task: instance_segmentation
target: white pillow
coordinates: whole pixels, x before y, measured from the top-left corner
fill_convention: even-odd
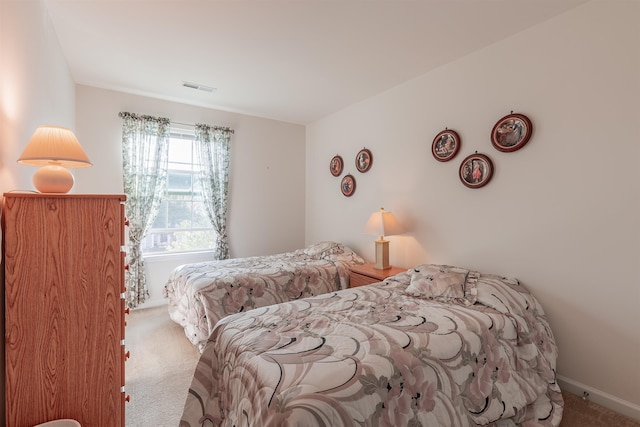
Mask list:
[[[466,305],[471,305],[475,303],[477,298],[477,292],[476,285],[479,273],[460,268],[445,265],[425,264],[412,269],[410,283],[404,292],[410,295],[421,298],[434,299],[443,302],[457,302]]]
[[[330,261],[337,262],[344,262],[352,264],[364,264],[365,260],[363,259],[351,249],[346,246],[340,244],[335,248],[328,251],[323,254],[323,258]]]
[[[339,244],[337,242],[329,241],[323,241],[309,246],[303,250],[304,254],[313,258],[317,258],[319,259],[326,255],[330,253],[337,248]]]

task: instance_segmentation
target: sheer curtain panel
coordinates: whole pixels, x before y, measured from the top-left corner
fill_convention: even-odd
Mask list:
[[[225,259],[229,258],[229,252],[226,225],[228,198],[228,194],[230,139],[233,131],[227,128],[214,127],[202,124],[196,124],[195,129],[196,155],[199,160],[201,167],[199,178],[201,182],[207,215],[212,224],[216,234],[215,251],[215,259]]]
[[[125,261],[129,268],[125,271],[125,299],[128,307],[133,308],[145,301],[149,296],[141,247],[141,242],[154,221],[166,189],[168,162],[169,130],[170,119],[125,113],[118,114],[123,120],[122,136],[123,182],[127,200],[125,204],[125,214],[128,221],[128,248]]]

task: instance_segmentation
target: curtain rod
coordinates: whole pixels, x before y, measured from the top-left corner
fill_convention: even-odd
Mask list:
[[[206,125],[211,127],[215,130],[220,130],[227,131],[231,133],[235,133],[234,129],[229,128],[229,127],[218,126],[214,126]],[[185,126],[194,127],[197,125],[193,124],[185,123],[172,121],[169,123],[174,124],[176,124]]]
[[[235,133],[235,131],[228,127],[204,125],[210,127],[214,129],[215,130],[220,130],[232,133]],[[163,120],[168,120],[170,124],[176,124],[184,126],[193,127],[197,126],[195,125],[197,124],[191,124],[178,122],[174,122],[168,119],[164,118],[159,118]],[[128,115],[131,116],[135,117],[137,116],[142,117],[146,117],[145,116],[141,116],[134,113],[124,112],[120,112],[119,115],[122,118]],[[146,116],[152,118],[156,119],[155,118],[151,116]]]

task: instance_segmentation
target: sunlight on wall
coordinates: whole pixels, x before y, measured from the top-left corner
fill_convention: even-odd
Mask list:
[[[3,60],[0,64],[0,193],[15,188],[15,161],[20,146],[17,129],[22,109],[20,94],[20,88],[24,87],[25,73],[20,70],[16,58],[15,45],[10,46],[5,42],[1,42],[1,50],[3,54]],[[1,25],[0,30],[0,40],[9,40],[7,25]]]
[[[20,110],[18,94],[16,88],[20,86],[15,81],[11,72],[7,69],[10,64],[5,63],[0,73],[0,122],[3,126],[0,126],[0,193],[16,187],[15,186],[14,168],[10,159],[16,158],[18,146],[15,129],[19,110]]]

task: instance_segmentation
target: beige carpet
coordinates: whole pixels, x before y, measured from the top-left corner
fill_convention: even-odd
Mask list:
[[[198,350],[186,339],[182,328],[169,319],[166,306],[135,310],[127,317],[126,346],[131,353],[131,357],[126,364],[126,390],[132,400],[126,404],[126,427],[177,427],[182,412],[182,408],[199,355]],[[639,423],[572,394],[564,392],[565,406],[564,415],[560,427],[640,427]]]
[[[559,427],[640,427],[640,422],[635,421],[596,404],[585,400],[573,394],[567,392],[563,392],[565,403],[563,419]]]
[[[166,306],[131,311],[127,319],[125,334],[126,349],[132,354],[125,366],[125,389],[131,400],[125,406],[126,427],[178,427],[182,409],[199,354],[196,347],[191,344],[184,335],[184,330],[169,318]]]

